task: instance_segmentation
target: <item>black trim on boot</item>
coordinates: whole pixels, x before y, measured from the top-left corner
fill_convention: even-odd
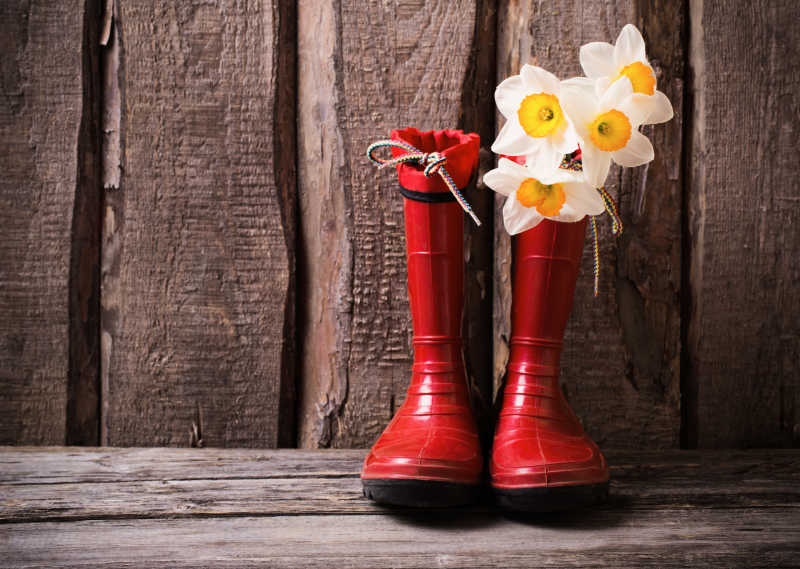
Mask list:
[[[437,507],[449,507],[467,505],[476,501],[479,493],[479,485],[417,479],[362,479],[364,496],[380,504],[420,508]]]
[[[602,503],[608,498],[609,490],[609,481],[603,483],[579,485],[557,486],[511,489],[493,488],[496,503],[499,507],[509,510],[524,512],[549,512],[578,509]]]
[[[400,193],[406,198],[415,201],[430,203],[446,203],[456,201],[455,196],[449,192],[417,192],[400,186]]]

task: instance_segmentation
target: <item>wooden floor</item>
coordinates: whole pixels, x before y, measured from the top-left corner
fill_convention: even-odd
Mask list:
[[[364,451],[163,449],[3,448],[0,452],[0,563],[4,567],[536,567],[600,566],[605,567],[777,567],[800,566],[800,451],[780,450],[645,453],[607,452],[612,468],[612,497],[606,505],[590,511],[513,518],[496,511],[487,498],[473,508],[444,511],[402,511],[377,508],[362,497],[358,474]]]

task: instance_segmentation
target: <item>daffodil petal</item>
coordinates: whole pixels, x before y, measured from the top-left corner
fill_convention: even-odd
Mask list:
[[[629,118],[633,128],[635,128],[644,123],[653,110],[653,107],[651,102],[652,96],[646,95],[639,93],[633,93],[631,96],[615,107]]]
[[[526,178],[531,177],[531,173],[527,166],[518,163],[512,160],[505,158],[500,158],[499,163],[499,167],[516,177],[519,183]]]
[[[586,213],[575,208],[567,201],[562,207],[558,215],[547,218],[555,221],[571,223],[578,221],[585,217]]]
[[[605,76],[607,77],[602,77],[595,80],[594,85],[595,92],[598,99],[603,96],[603,95],[608,88],[613,82],[612,76]]]
[[[539,67],[525,64],[520,73],[525,89],[529,92],[543,92],[558,95],[560,87],[560,82],[556,76],[549,72]]]
[[[583,182],[583,176],[580,174],[569,170],[558,168],[550,168],[549,170],[541,169],[536,169],[535,166],[528,176],[534,177],[544,184],[559,184],[579,182]]]
[[[611,109],[618,108],[619,105],[633,94],[633,87],[631,81],[626,77],[623,77],[613,82],[603,94],[600,100],[598,107],[600,112],[604,112]]]
[[[510,118],[506,122],[492,145],[491,149],[495,154],[518,155],[523,155],[538,149],[539,140],[531,138],[526,134],[517,120]]]
[[[567,194],[567,203],[571,204],[575,209],[589,215],[599,215],[605,211],[605,204],[599,192],[594,188],[583,182],[574,182],[563,185]]]
[[[532,155],[533,161],[533,170],[539,172],[557,169],[563,159],[564,153],[560,152],[552,145],[542,145],[535,155]],[[527,158],[525,162],[529,162]]]
[[[577,133],[581,137],[585,137],[588,131],[588,127],[591,123],[598,112],[596,103],[597,101],[593,91],[593,86],[588,90],[579,86],[569,85],[563,85],[561,95],[562,106],[570,119]]]
[[[515,119],[521,102],[526,95],[522,79],[518,74],[507,78],[499,84],[495,91],[495,100],[498,108],[503,115],[508,119]]]
[[[605,42],[592,42],[584,45],[580,48],[579,57],[580,63],[585,75],[591,79],[597,79],[605,76],[616,75],[617,71],[614,60],[614,46]]]
[[[515,192],[527,178],[535,177],[528,167],[519,164],[506,158],[501,157],[498,163],[498,167],[487,172],[483,177],[484,184],[496,192],[507,196]]]
[[[485,185],[497,193],[507,196],[515,190],[517,186],[514,186],[514,178],[500,168],[496,168],[487,172],[483,176],[483,181]]]
[[[536,226],[544,219],[537,211],[534,207],[528,208],[524,207],[516,198],[516,191],[508,197],[503,208],[504,224],[507,231],[511,236],[520,233]]]
[[[571,120],[568,120],[566,128],[556,136],[552,137],[551,141],[556,150],[562,155],[570,153],[578,149],[579,137]]]
[[[568,223],[573,223],[582,219],[588,215],[597,215],[605,211],[605,204],[597,191],[581,179],[565,183],[562,182],[562,187],[566,196],[566,200],[558,215],[547,218],[556,221],[562,221]]]
[[[654,95],[648,97],[649,100],[650,112],[643,124],[658,124],[672,120],[674,113],[671,103],[664,93],[660,91],[656,91]]]
[[[574,97],[584,97],[588,99],[594,99],[599,100],[596,87],[597,80],[590,79],[586,77],[574,77],[561,82],[561,95],[562,101],[564,96],[568,93]]]
[[[568,194],[566,200],[558,213],[558,215],[550,216],[546,219],[551,219],[554,221],[561,221],[565,223],[574,223],[583,219],[586,215],[586,213],[580,205],[574,202],[571,202]],[[563,193],[567,194],[566,186]]]
[[[634,129],[626,146],[619,150],[612,152],[611,155],[616,163],[626,167],[635,167],[652,161],[654,157],[654,152],[652,144],[646,136]]]
[[[618,69],[636,61],[647,62],[646,56],[645,45],[642,35],[636,27],[628,23],[621,31],[616,41],[614,48],[614,60]]]
[[[582,161],[583,173],[586,180],[592,187],[598,188],[604,185],[609,172],[611,161],[611,154],[598,149],[592,144],[587,144],[582,147]]]

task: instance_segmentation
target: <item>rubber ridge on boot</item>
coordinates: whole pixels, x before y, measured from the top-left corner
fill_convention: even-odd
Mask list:
[[[448,482],[410,479],[364,479],[363,484],[364,496],[380,504],[395,506],[402,506],[418,508],[453,507],[472,504],[478,496],[478,486]]]

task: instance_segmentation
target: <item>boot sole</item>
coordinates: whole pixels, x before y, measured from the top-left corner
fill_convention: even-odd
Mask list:
[[[364,496],[373,501],[380,504],[420,508],[431,507],[452,507],[470,504],[477,500],[479,486],[467,484],[438,481],[414,479],[362,479]]]
[[[521,512],[549,512],[578,509],[598,504],[607,500],[609,492],[609,482],[593,484],[526,488],[518,489],[511,489],[493,488],[495,500],[498,506],[504,509]]]

